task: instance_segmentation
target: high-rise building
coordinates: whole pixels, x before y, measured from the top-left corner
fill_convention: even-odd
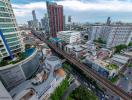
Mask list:
[[[48,17],[46,13],[45,16],[41,19],[41,23],[42,27],[45,31],[47,34],[49,30],[48,20]]]
[[[63,24],[64,26],[63,21],[63,6],[62,5],[58,5],[55,3],[51,2],[47,2],[47,8],[49,23],[49,30],[51,34],[52,37],[56,37],[56,33],[59,31],[63,31],[63,27],[64,29]]]
[[[35,10],[33,10],[32,13],[33,19],[34,21],[37,20]]]
[[[32,28],[33,26],[33,20],[27,21],[28,23],[28,28]]]
[[[108,16],[106,24],[109,25],[111,24],[111,18],[109,17]]]
[[[18,31],[18,27],[16,21],[15,16],[13,12],[12,6],[11,5],[10,0],[1,0],[0,3],[0,13],[1,11],[0,16],[0,59],[2,59],[6,57],[11,57],[12,59],[13,55],[14,55],[22,51],[22,47],[23,47],[21,42],[22,42],[20,38],[20,31]]]
[[[33,10],[32,13],[33,18],[33,22],[32,27],[35,29],[39,28],[39,25],[38,20],[36,16],[35,10]]]

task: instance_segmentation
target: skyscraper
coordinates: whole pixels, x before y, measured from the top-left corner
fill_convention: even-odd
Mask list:
[[[33,20],[37,20],[35,10],[32,11]]]
[[[55,3],[51,2],[47,2],[47,9],[49,21],[49,30],[51,34],[52,37],[56,37],[56,33],[59,31],[63,31],[63,27],[64,29],[63,24],[64,26],[63,21],[64,21],[63,18],[63,6],[62,5],[58,5]]]
[[[31,26],[35,29],[39,28],[39,25],[38,20],[36,16],[35,10],[32,11],[33,21],[33,26]]]
[[[109,25],[111,24],[111,18],[109,17],[108,16],[106,24]]]
[[[48,20],[48,17],[46,13],[45,16],[41,19],[41,23],[42,27],[45,31],[47,34],[49,30]]]
[[[20,32],[18,30],[16,21],[15,16],[13,12],[12,6],[11,5],[10,0],[3,0],[1,1],[0,2],[0,13],[1,11],[0,18],[0,59],[7,57],[11,56],[10,57],[12,58],[14,54],[16,54],[22,51],[22,45],[20,37]]]

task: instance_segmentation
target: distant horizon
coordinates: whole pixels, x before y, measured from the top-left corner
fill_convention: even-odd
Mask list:
[[[81,1],[75,0],[70,0],[72,1],[66,0],[56,0],[58,1],[53,0],[58,4],[63,5],[64,9],[64,14],[66,17],[66,24],[67,22],[67,18],[68,16],[72,16],[72,22],[83,23],[97,23],[97,22],[101,23],[105,23],[107,19],[107,17],[111,17],[112,22],[118,22],[120,21],[126,23],[132,23],[132,1],[128,0],[109,0],[111,1],[105,0],[79,0]],[[11,0],[12,5],[17,21],[18,24],[27,24],[27,21],[32,20],[32,10],[35,10],[36,12],[37,19],[40,21],[41,18],[43,18],[45,13],[47,13],[46,4],[45,0],[31,0],[29,1],[25,0],[19,1],[21,0]]]

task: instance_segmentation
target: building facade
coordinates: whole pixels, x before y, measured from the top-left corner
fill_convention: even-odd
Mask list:
[[[49,23],[49,32],[50,32],[52,37],[56,37],[56,33],[59,31],[63,31],[64,26],[62,25],[64,25],[63,22],[64,21],[63,18],[64,18],[63,15],[63,7],[64,6],[60,5],[55,4],[57,3],[47,2],[47,8]]]
[[[115,25],[113,26],[112,27],[108,36],[107,41],[106,47],[110,48],[118,45],[123,44],[128,45],[131,40],[132,34],[132,26],[123,25],[122,27],[122,25],[120,26]]]
[[[45,15],[41,20],[42,29],[44,29],[47,34],[49,31],[48,18],[47,14],[45,14]]]
[[[80,32],[72,31],[61,31],[57,33],[57,38],[59,38],[67,43],[75,43],[80,41],[81,35],[80,37]]]
[[[6,66],[1,67],[0,70],[0,79],[3,83],[5,87],[9,90],[10,90],[26,80],[27,79],[31,77],[37,70],[38,69],[40,64],[39,62],[40,56],[38,52],[36,51],[38,50],[35,50],[32,55],[31,55],[25,59],[15,64],[10,64]]]
[[[128,45],[131,40],[132,36],[132,26],[128,25],[94,25],[90,27],[89,30],[89,34],[90,40],[98,40],[96,39],[101,38],[104,42],[105,43],[107,48],[115,47],[116,46],[122,44]]]
[[[36,16],[35,10],[32,11],[33,21],[33,28],[35,29],[39,28],[39,24],[38,20]]]
[[[0,1],[0,58],[4,58],[9,56],[12,57],[14,57],[12,56],[20,52],[21,52],[23,47],[21,41],[22,43],[20,36],[20,30],[19,32],[18,27],[17,25],[15,16],[13,12],[12,6],[11,5],[10,0],[4,0]]]

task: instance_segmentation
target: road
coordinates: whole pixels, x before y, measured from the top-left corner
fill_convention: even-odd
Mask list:
[[[89,77],[91,77],[93,79],[99,84],[108,90],[113,92],[114,93],[118,95],[124,100],[132,100],[132,97],[127,93],[120,88],[116,86],[109,81],[105,78],[102,76],[101,76],[95,71],[89,68],[85,65],[80,62],[80,61],[75,58],[72,57],[60,49],[58,48],[53,44],[49,42],[43,37],[39,35],[38,35],[32,31],[33,34],[37,36],[37,38],[38,38],[42,41],[44,42],[52,49],[57,53],[62,56],[68,61],[73,64],[82,71]]]
[[[124,74],[124,77],[121,77],[118,82],[117,85],[121,88],[127,92],[130,92],[128,93],[132,92],[132,91],[130,91],[132,88],[132,67],[128,67]]]
[[[73,90],[74,90],[81,84],[76,80],[71,84],[70,85],[66,91],[65,90],[63,97],[62,95],[62,100],[67,100],[67,98]]]

